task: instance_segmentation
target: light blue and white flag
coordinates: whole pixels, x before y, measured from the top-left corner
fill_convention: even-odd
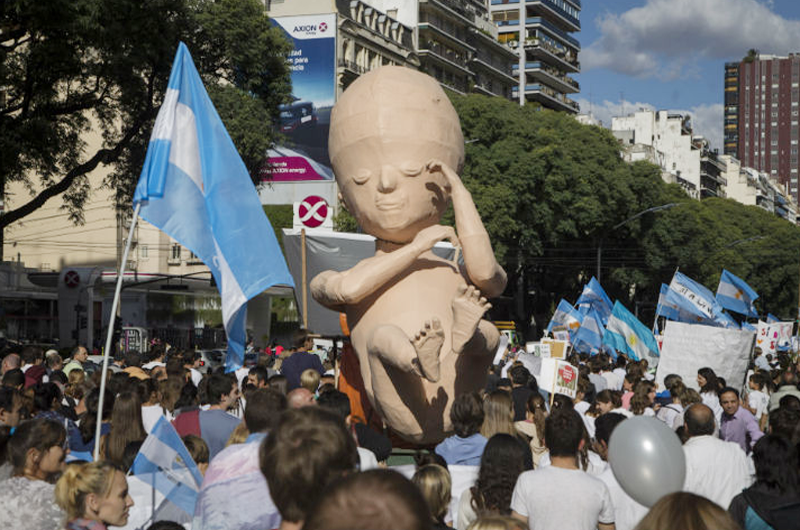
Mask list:
[[[610,299],[597,279],[593,276],[585,286],[581,294],[577,301],[576,305],[581,313],[586,314],[588,313],[589,308],[594,308],[601,315],[603,325],[606,325],[612,311],[613,305]]]
[[[781,322],[779,318],[775,316],[771,313],[768,313],[766,320],[767,323],[776,323]]]
[[[567,328],[571,337],[579,328],[584,316],[573,307],[570,303],[563,299],[561,299],[551,320],[546,329],[549,334],[555,326],[563,326]]]
[[[190,521],[193,515],[203,477],[177,432],[168,420],[161,416],[143,443],[131,468],[131,474],[140,482],[157,490],[163,500],[158,506],[152,506],[150,512],[171,513],[180,510],[181,519]]]
[[[724,314],[723,308],[716,299],[714,295],[709,289],[680,272],[676,272],[669,286],[671,290],[683,297],[707,318],[706,324],[729,328],[739,328],[738,324],[728,315]]]
[[[189,249],[209,267],[220,290],[223,317],[228,343],[227,372],[242,367],[246,340],[246,302],[274,285],[295,286],[282,253],[247,170],[205,90],[186,46],[181,42],[174,62],[166,94],[152,133],[143,169],[134,196],[134,205],[141,203],[140,216]]]
[[[723,308],[750,317],[754,317],[759,316],[753,303],[760,296],[744,281],[728,271],[723,269],[716,295],[716,299]]]
[[[688,323],[700,323],[706,321],[707,317],[693,304],[688,301],[688,299],[671,289],[666,284],[662,284],[656,310],[656,314],[673,321]]]
[[[590,308],[588,312],[585,316],[578,330],[573,337],[573,348],[578,352],[591,354],[599,352],[602,346],[602,341],[605,330],[602,320],[601,314],[595,308]]]
[[[615,350],[625,353],[629,358],[636,360],[647,359],[651,361],[659,358],[659,348],[652,331],[640,321],[618,301],[616,301],[603,338],[603,342]]]
[[[745,321],[743,321],[741,325],[741,329],[743,330],[757,332],[757,327]]]

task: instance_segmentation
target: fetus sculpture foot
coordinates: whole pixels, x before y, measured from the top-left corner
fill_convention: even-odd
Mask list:
[[[481,294],[479,290],[472,286],[464,285],[458,288],[457,294],[452,303],[453,317],[452,341],[454,353],[461,353],[466,345],[472,338],[483,316],[487,310],[491,308],[491,304]]]

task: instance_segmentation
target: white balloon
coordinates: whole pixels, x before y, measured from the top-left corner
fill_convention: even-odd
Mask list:
[[[614,429],[609,442],[608,459],[615,477],[629,496],[643,505],[651,507],[664,495],[682,490],[686,471],[685,457],[681,443],[676,433],[662,422],[652,417],[637,416],[623,421]]]

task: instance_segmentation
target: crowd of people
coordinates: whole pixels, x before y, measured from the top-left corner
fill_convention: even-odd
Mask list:
[[[350,396],[338,390],[330,361],[315,354],[308,333],[300,331],[279,357],[261,355],[257,366],[226,374],[221,369],[202,372],[198,354],[155,345],[144,357],[135,351],[114,359],[107,376],[99,440],[95,439],[101,374],[81,346],[69,358],[31,346],[5,356],[0,367],[0,523],[4,528],[92,530],[127,526],[132,503],[126,476],[145,440],[161,418],[171,422],[203,476],[190,528],[197,530],[236,529],[329,530],[435,529],[478,530],[512,529],[749,530],[797,528],[800,520],[800,483],[797,451],[800,440],[800,366],[788,352],[768,360],[758,351],[744,381],[725,381],[709,366],[696,373],[696,391],[677,374],[668,375],[659,388],[646,361],[630,361],[622,355],[569,356],[579,373],[576,398],[548,394],[513,352],[499,365],[491,367],[484,392],[455,395],[450,411],[453,434],[434,447],[416,448],[413,465],[391,466],[395,440],[388,429],[376,429],[354,414]],[[608,461],[612,433],[623,421],[636,415],[665,423],[683,444],[686,472],[683,491],[663,496],[652,508],[641,505],[626,492]],[[148,522],[142,529],[171,530],[190,526],[165,520]]]

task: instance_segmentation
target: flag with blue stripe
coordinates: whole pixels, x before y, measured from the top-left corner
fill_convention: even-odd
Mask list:
[[[575,309],[570,303],[563,299],[561,299],[546,329],[547,333],[551,332],[554,327],[561,326],[566,327],[570,334],[570,338],[577,331],[583,321],[584,315]]]
[[[626,354],[630,359],[637,360],[646,359],[650,360],[658,358],[659,352],[658,345],[652,331],[640,321],[618,301],[616,301],[603,338],[603,343],[618,351]]]
[[[573,337],[573,348],[577,351],[583,353],[595,353],[599,352],[602,346],[602,341],[605,330],[600,312],[591,307],[585,316],[578,330]]]
[[[772,314],[773,313],[768,313],[766,320],[767,323],[776,323],[780,322],[780,319]]]
[[[599,281],[593,276],[585,286],[581,294],[576,303],[580,312],[584,314],[588,313],[589,308],[594,308],[601,315],[603,325],[606,325],[612,311],[613,305],[610,299],[602,287]]]
[[[193,515],[202,480],[202,475],[174,427],[162,416],[143,443],[131,467],[131,475],[142,477],[142,482],[149,483],[171,503],[188,515],[189,521]]]
[[[680,272],[676,272],[669,286],[671,290],[683,297],[705,316],[709,325],[738,328],[739,327],[731,317],[723,313],[723,308],[716,299],[714,295],[709,289]]]
[[[745,281],[739,278],[728,271],[723,269],[716,295],[716,299],[723,308],[750,317],[754,317],[759,316],[753,303],[759,296]]]
[[[680,295],[665,284],[662,284],[656,310],[656,314],[673,321],[689,323],[700,323],[708,319],[707,317],[684,297]]]
[[[153,129],[144,165],[134,196],[134,205],[141,203],[140,216],[192,251],[211,271],[220,291],[223,319],[228,341],[227,372],[242,367],[246,340],[246,302],[274,285],[294,286],[292,278],[248,172],[213,105],[203,85],[186,46],[181,42],[175,58],[165,97]]]

